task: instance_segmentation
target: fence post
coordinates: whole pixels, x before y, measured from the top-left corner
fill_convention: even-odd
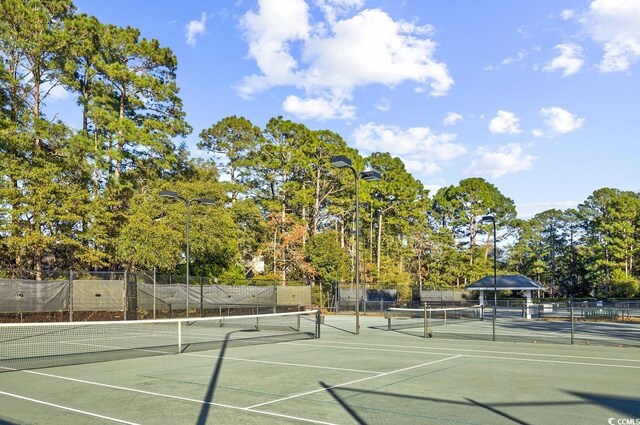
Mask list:
[[[570,306],[570,322],[571,330],[570,337],[571,339],[570,342],[572,346],[574,343],[574,313],[573,306]]]
[[[71,269],[69,272],[69,321],[73,323],[73,272]]]
[[[204,301],[203,292],[203,278],[204,277],[200,276],[200,317],[204,317],[204,306],[203,299]]]
[[[423,337],[426,338],[428,337],[428,326],[427,309],[427,305],[425,302],[423,309],[423,314],[424,326]]]
[[[316,313],[316,338],[320,338],[321,326],[321,321],[322,319],[321,312],[319,309]]]
[[[128,318],[129,307],[130,302],[129,297],[129,293],[128,284],[129,286],[128,278],[128,274],[126,270],[124,272],[124,283],[123,287],[124,305],[124,320],[126,321]]]
[[[154,265],[153,270],[153,319],[156,319],[156,268]]]

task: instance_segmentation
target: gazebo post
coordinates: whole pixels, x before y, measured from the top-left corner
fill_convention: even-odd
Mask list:
[[[525,319],[531,319],[531,311],[530,309],[533,303],[532,304],[532,299],[531,290],[524,290],[526,298],[524,313],[525,313]]]
[[[479,304],[483,306],[484,306],[484,290],[479,290]]]

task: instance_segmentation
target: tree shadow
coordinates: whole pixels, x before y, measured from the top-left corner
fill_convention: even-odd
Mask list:
[[[580,392],[566,391],[567,393],[583,399],[588,400],[591,405],[595,403],[613,410],[615,410],[623,414],[630,415],[636,418],[640,418],[640,399],[634,398],[615,396],[599,394],[585,393]]]
[[[440,406],[445,405],[464,407],[479,407],[516,424],[529,425],[529,423],[501,410],[505,408],[512,408],[551,407],[555,406],[562,407],[575,407],[591,405],[595,402],[628,414],[640,416],[640,400],[580,393],[566,392],[583,399],[572,401],[559,401],[501,402],[488,404],[469,398],[461,400],[454,400],[442,398],[418,396],[407,394],[394,393],[332,386],[324,382],[318,382],[343,408],[353,419],[357,424],[367,424],[366,419],[358,413],[356,407],[347,400],[351,395],[341,396],[338,392],[348,392],[354,395],[363,395],[399,399],[389,404],[395,406],[406,406],[408,401],[429,402]],[[377,404],[384,406],[384,401]]]
[[[220,351],[217,358],[216,363],[205,394],[197,422],[198,425],[202,425],[206,424],[212,405],[212,402],[224,359],[226,350],[228,347],[230,339],[232,334],[240,332],[255,332],[258,330],[236,330],[238,331],[233,331],[226,334],[224,339],[221,344]]]
[[[338,402],[357,423],[363,425],[367,425],[363,418],[360,417],[354,409],[349,406],[349,404],[344,401],[337,393],[333,388],[329,386],[324,382],[320,381],[320,385],[325,388],[330,395]]]

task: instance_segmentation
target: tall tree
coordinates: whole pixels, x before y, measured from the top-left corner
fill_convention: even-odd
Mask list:
[[[499,239],[505,238],[513,232],[513,226],[516,215],[515,204],[511,199],[506,197],[492,184],[481,178],[469,178],[461,181],[458,186],[449,186],[438,191],[434,198],[434,213],[444,226],[450,226],[460,246],[467,248],[469,264],[474,265],[474,249],[477,245],[476,240],[478,228],[478,218],[491,213],[495,217],[499,232]],[[486,258],[490,250],[490,243],[493,233],[488,231],[490,225],[485,225],[485,232],[487,236],[484,253]]]
[[[176,83],[177,59],[170,49],[161,47],[157,40],[141,38],[139,30],[130,27],[122,28],[108,24],[101,32],[101,49],[95,65],[99,73],[98,78],[107,85],[107,89],[96,97],[91,116],[99,135],[107,142],[110,161],[110,173],[117,182],[125,170],[132,169],[160,173],[176,163],[178,150],[172,139],[187,134],[192,130],[186,121]]]
[[[258,198],[270,218],[271,240],[271,250],[265,251],[273,253],[272,262],[284,284],[287,279],[287,270],[296,268],[295,258],[305,257],[297,248],[303,249],[306,237],[306,226],[302,227],[305,231],[301,233],[299,219],[304,221],[307,191],[309,187],[308,169],[302,147],[312,139],[311,131],[303,125],[278,117],[269,120],[263,132],[263,144],[251,156],[253,168],[249,184],[252,191]]]
[[[589,269],[590,274],[589,280],[595,283],[601,283],[605,291],[609,290],[613,271],[617,269],[629,277],[633,272],[633,262],[634,254],[637,248],[637,233],[638,213],[640,206],[638,194],[610,188],[597,189],[583,204],[578,205],[578,210],[583,220],[585,231],[586,252],[591,258]]]
[[[391,241],[396,240],[401,241],[406,237],[409,228],[407,219],[411,214],[416,202],[427,197],[422,184],[406,171],[403,161],[396,157],[392,157],[387,153],[373,153],[367,159],[368,164],[382,174],[382,180],[366,187],[370,192],[372,207],[376,210],[378,217],[377,225],[376,272],[380,275],[380,269],[382,252],[383,226],[385,221],[390,225]]]
[[[218,167],[229,175],[231,186],[231,198],[232,204],[236,201],[239,193],[244,191],[243,185],[249,174],[249,156],[262,142],[262,133],[259,127],[255,126],[247,119],[243,117],[230,116],[223,119],[200,133],[201,140],[198,144],[199,148],[216,155]]]
[[[36,278],[41,279],[44,258],[52,249],[73,244],[70,233],[64,230],[72,219],[76,189],[72,181],[66,180],[69,174],[64,160],[69,156],[68,129],[61,123],[52,122],[45,115],[45,102],[53,89],[60,84],[60,63],[66,48],[63,21],[74,11],[70,1],[30,1],[10,0],[0,3],[0,56],[7,65],[4,69],[2,86],[8,103],[3,109],[6,114],[2,136],[5,146],[3,150],[3,168],[4,180],[1,196],[9,207],[10,220],[7,231],[7,246],[11,250],[15,266],[22,268],[30,267],[36,271]]]

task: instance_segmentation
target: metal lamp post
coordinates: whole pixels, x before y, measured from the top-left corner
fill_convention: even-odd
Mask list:
[[[190,270],[189,272],[190,264],[190,238],[189,234],[190,230],[190,206],[193,204],[214,205],[215,200],[208,198],[199,198],[189,199],[182,196],[177,192],[166,190],[161,190],[158,196],[180,200],[185,203],[186,209],[186,286],[187,290],[186,303],[186,317],[189,318],[189,284]]]
[[[356,329],[355,334],[358,335],[360,326],[359,323],[359,306],[360,298],[359,294],[360,278],[359,253],[359,235],[360,231],[359,220],[359,180],[361,179],[367,181],[376,181],[381,179],[381,175],[379,172],[372,170],[365,171],[358,173],[352,165],[352,161],[348,158],[341,155],[330,157],[330,163],[333,167],[340,168],[348,168],[353,172],[355,183],[355,191],[356,195],[355,202],[355,222],[356,244],[355,258],[356,282],[356,303],[355,307],[356,321]],[[363,284],[363,296],[366,297],[366,281]]]
[[[493,225],[493,248],[494,270],[494,281],[493,279],[494,287],[494,303],[493,307],[492,328],[492,338],[494,342],[496,339],[496,326],[497,304],[497,252],[496,229],[496,225],[495,216],[489,215],[481,217],[480,223],[486,223],[491,222]]]

